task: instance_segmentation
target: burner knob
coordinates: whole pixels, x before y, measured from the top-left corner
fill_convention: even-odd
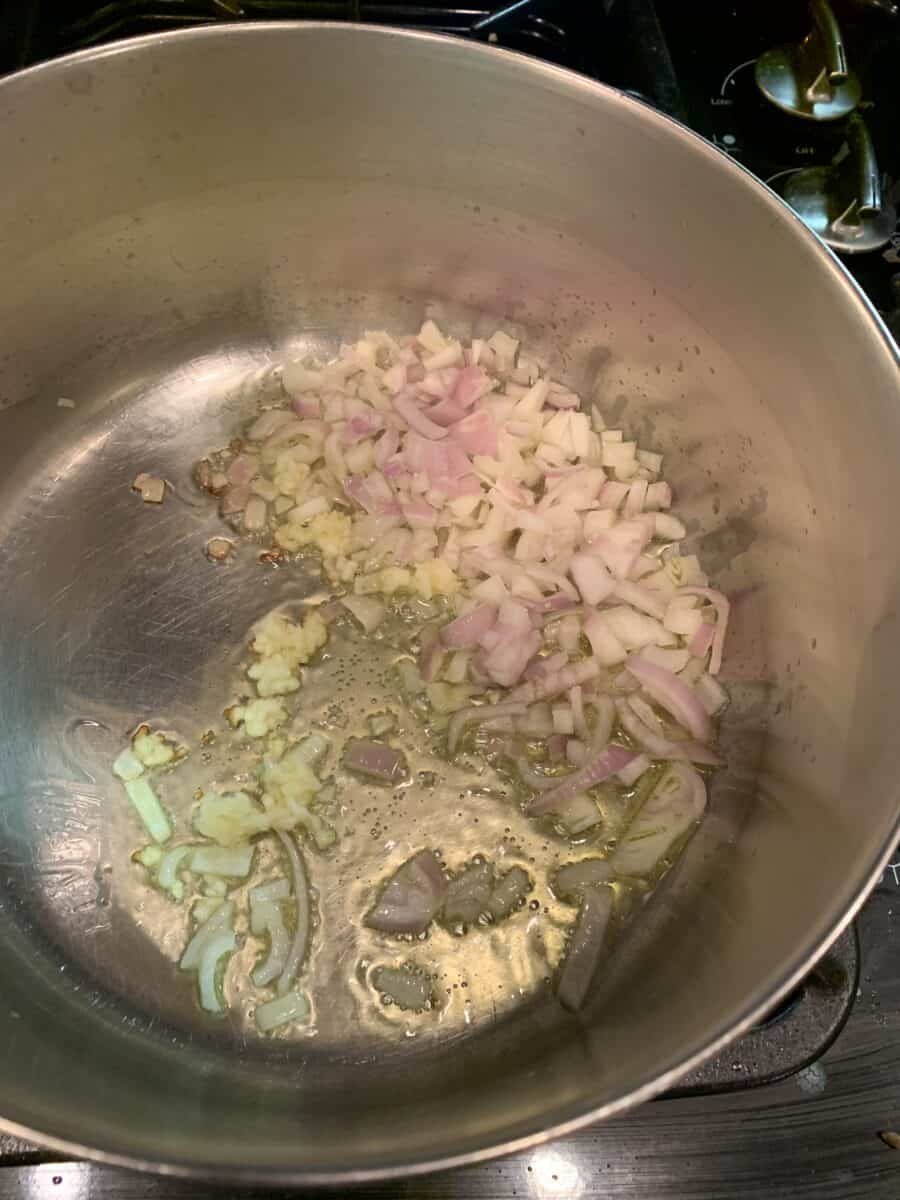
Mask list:
[[[755,76],[758,87],[769,101],[789,114],[813,121],[830,121],[846,116],[856,107],[860,98],[860,87],[857,79],[849,70],[840,29],[834,14],[826,0],[811,0],[810,8],[813,24],[811,31],[799,45],[779,46],[762,54],[755,64]]]
[[[843,253],[856,253],[880,249],[890,241],[896,227],[897,213],[883,192],[882,183],[870,136],[863,119],[854,113],[847,122],[846,141],[830,166],[803,169],[789,177],[784,187],[784,198],[809,228],[834,249]]]

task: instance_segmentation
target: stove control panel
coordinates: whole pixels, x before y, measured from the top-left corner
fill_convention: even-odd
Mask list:
[[[677,80],[687,123],[781,194],[820,237],[845,258],[846,264],[890,324],[896,325],[900,247],[897,213],[900,194],[900,10],[889,0],[814,0],[808,7],[802,3],[760,4],[755,0],[695,0],[689,25],[679,0],[654,0]]]

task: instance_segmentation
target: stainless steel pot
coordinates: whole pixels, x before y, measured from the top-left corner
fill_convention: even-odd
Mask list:
[[[365,28],[268,24],[141,39],[36,68],[0,83],[0,246],[6,283],[0,296],[2,428],[0,924],[0,1113],[5,1127],[74,1152],[162,1170],[311,1183],[411,1172],[476,1159],[544,1138],[649,1098],[747,1025],[791,985],[852,916],[898,835],[900,636],[895,513],[900,505],[897,351],[843,270],[771,193],[691,133],[627,98],[563,71],[477,45]],[[197,727],[210,683],[251,612],[242,571],[213,586],[199,550],[213,522],[188,485],[189,462],[227,429],[251,371],[290,346],[326,347],[369,326],[413,327],[428,306],[460,330],[515,325],[577,387],[669,453],[669,470],[711,570],[740,598],[729,657],[735,715],[726,731],[730,765],[718,778],[708,819],[636,931],[605,970],[585,1013],[567,1016],[543,991],[496,1016],[474,1009],[467,1036],[361,1039],[346,1016],[346,1037],[269,1045],[197,1018],[171,964],[181,933],[150,940],[151,914],[130,891],[120,800],[105,769],[113,740],[138,716],[164,714]],[[151,518],[128,491],[134,473],[151,465],[175,484],[171,502]],[[349,968],[334,954],[314,984],[341,996]]]

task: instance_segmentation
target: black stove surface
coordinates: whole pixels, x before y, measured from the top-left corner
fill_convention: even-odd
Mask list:
[[[783,114],[763,98],[754,81],[754,60],[771,45],[802,39],[810,23],[805,5],[797,0],[747,0],[734,5],[715,0],[595,0],[508,0],[501,10],[489,0],[476,2],[380,0],[57,0],[0,0],[0,73],[118,38],[219,22],[276,19],[349,20],[389,24],[477,38],[566,66],[636,95],[699,132],[778,190],[792,174],[810,165],[824,166],[843,151],[847,122],[811,123]],[[680,1085],[678,1096],[725,1105],[724,1093],[799,1073],[817,1088],[816,1062],[842,1029],[856,997],[860,966],[857,937],[846,934],[801,987],[765,1023]],[[889,195],[900,196],[900,16],[891,13],[889,0],[835,0],[851,66],[863,84],[860,111],[868,128]],[[896,333],[900,329],[900,234],[896,230],[886,246],[844,260]],[[26,1195],[45,1188],[59,1198],[71,1179],[80,1195],[86,1185],[83,1176],[57,1174],[22,1174]],[[0,1167],[53,1160],[33,1148],[0,1138]],[[538,1189],[525,1175],[523,1195],[583,1195],[550,1170]],[[724,1194],[714,1190],[666,1190],[658,1178],[658,1189],[603,1191],[611,1196],[712,1197]],[[895,1041],[900,1041],[900,970],[881,966],[893,1004],[889,1011]],[[895,1190],[809,1191],[810,1196],[900,1197],[900,1177],[889,1171]],[[893,909],[881,902],[878,907],[879,941],[892,932]],[[98,1168],[94,1170],[87,1189],[116,1190]],[[448,1186],[446,1195],[484,1190],[486,1175],[473,1186]],[[900,1113],[885,1112],[880,1126],[898,1128]],[[569,1140],[589,1160],[586,1134]],[[894,899],[898,868],[883,883]],[[764,1189],[745,1194],[772,1196],[766,1179]],[[774,1095],[786,1085],[762,1089]],[[0,1200],[6,1193],[0,1171]]]
[[[677,0],[656,0],[656,7],[673,64],[687,123],[780,193],[794,172],[813,166],[825,166],[844,148],[847,124],[844,120],[815,122],[785,114],[764,97],[756,84],[754,68],[758,56],[776,45],[801,41],[811,26],[806,5],[799,2],[692,0],[688,21],[685,6]],[[858,110],[868,129],[887,192],[896,207],[900,202],[900,16],[880,0],[834,0],[834,9],[845,41],[848,65],[859,80],[862,92]],[[887,245],[871,252],[841,257],[898,337],[900,330],[900,232],[896,227]]]
[[[809,122],[783,113],[762,96],[754,80],[754,63],[761,53],[780,43],[798,43],[809,30],[810,16],[802,0],[739,0],[695,0],[687,7],[679,0],[423,0],[109,0],[0,0],[0,73],[114,39],[201,24],[270,19],[348,20],[397,25],[482,39],[568,67],[639,96],[676,119],[684,121],[777,190],[783,190],[793,174],[809,166],[826,166],[845,151],[846,121]],[[890,0],[831,0],[845,41],[849,65],[863,88],[858,110],[868,128],[889,199],[900,205],[900,9]],[[895,335],[900,329],[900,232],[895,228],[887,244],[868,252],[843,258]]]

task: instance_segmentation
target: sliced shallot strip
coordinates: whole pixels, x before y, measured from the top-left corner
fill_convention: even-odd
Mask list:
[[[290,863],[293,877],[293,889],[295,904],[295,930],[283,969],[277,984],[278,995],[285,995],[291,988],[306,955],[308,945],[311,919],[308,882],[302,859],[293,837],[289,833],[279,830],[277,836],[281,842]]]
[[[711,732],[709,716],[693,690],[675,674],[634,654],[626,660],[626,669],[639,680],[643,689],[697,739],[704,742],[709,739]]]
[[[576,1011],[582,1007],[586,998],[602,952],[613,903],[613,890],[605,885],[585,887],[578,918],[572,933],[557,988],[557,993],[560,1003],[571,1011]]]
[[[717,617],[715,633],[713,637],[711,655],[708,670],[711,675],[718,674],[721,666],[724,644],[730,613],[730,604],[726,596],[718,590],[705,587],[690,586],[679,589],[679,595],[693,595],[705,598],[711,602],[716,609]]]
[[[538,700],[552,698],[576,686],[582,685],[597,677],[602,669],[595,659],[589,658],[572,664],[559,670],[521,684],[510,693],[511,699],[528,703]]]
[[[451,755],[455,753],[465,729],[470,724],[483,722],[497,717],[508,716],[520,716],[525,712],[526,706],[521,702],[507,702],[499,704],[472,706],[461,709],[454,714],[449,723],[447,732],[448,750]]]
[[[562,781],[559,786],[543,794],[534,801],[528,811],[532,816],[551,811],[598,783],[614,775],[636,757],[634,753],[616,745],[610,745],[600,754],[592,758],[585,766]]]

